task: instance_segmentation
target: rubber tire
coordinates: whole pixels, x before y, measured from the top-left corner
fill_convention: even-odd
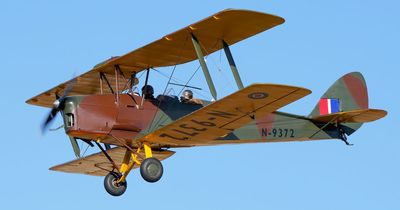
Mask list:
[[[113,172],[111,172],[105,176],[104,181],[104,185],[105,189],[110,195],[114,196],[118,196],[123,195],[127,188],[127,182],[119,183],[117,187],[116,182],[120,177],[117,173]]]
[[[140,166],[140,171],[142,178],[148,182],[152,183],[156,182],[161,179],[161,178],[163,174],[163,167],[161,163],[158,159],[154,158],[148,158],[143,161],[142,162]]]

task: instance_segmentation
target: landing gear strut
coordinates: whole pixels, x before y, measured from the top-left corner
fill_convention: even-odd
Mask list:
[[[146,142],[139,146],[136,151],[132,150],[133,149],[127,147],[121,166],[118,168],[114,162],[104,149],[96,142],[106,157],[112,164],[114,169],[105,177],[104,182],[104,186],[107,192],[111,195],[115,196],[119,196],[123,194],[126,190],[127,186],[126,178],[135,165],[140,165],[140,172],[143,179],[151,183],[156,182],[162,178],[163,172],[163,167],[160,161],[152,156],[152,151],[150,145]],[[144,149],[145,157],[143,157],[140,153],[142,149]],[[116,169],[119,172],[115,172]]]

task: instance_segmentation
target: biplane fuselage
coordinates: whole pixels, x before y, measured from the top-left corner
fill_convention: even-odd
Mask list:
[[[120,141],[123,140],[125,144],[137,146],[135,140],[184,116],[207,105],[212,102],[207,101],[203,101],[203,105],[197,104],[188,104],[180,102],[176,96],[159,96],[154,100],[144,100],[141,96],[126,94],[120,94],[118,104],[114,94],[105,94],[103,95],[73,96],[67,98],[65,107],[63,113],[65,131],[69,135],[80,139],[97,140],[103,143],[121,146],[125,145]],[[327,139],[335,139],[339,138],[340,132],[333,126],[323,128],[324,132],[318,132],[325,123],[315,122],[306,117],[276,111],[260,118],[256,117],[254,121],[225,135],[215,139],[206,139],[198,144],[191,142],[187,144],[182,139],[180,144],[174,145],[153,144],[152,146],[160,148],[167,147],[183,147],[207,145],[233,143],[268,142],[302,141],[306,140]],[[184,134],[191,135],[195,134],[182,128],[176,131],[176,138],[180,139]],[[348,134],[354,132],[356,128],[348,127]],[[317,132],[319,133],[310,138],[310,137]]]

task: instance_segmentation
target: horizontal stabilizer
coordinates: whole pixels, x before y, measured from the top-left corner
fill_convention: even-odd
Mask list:
[[[316,122],[322,122],[326,123],[330,122],[345,123],[360,123],[371,122],[379,119],[387,115],[387,113],[385,110],[373,109],[359,109],[361,110],[356,110],[341,112],[313,117],[312,120]]]
[[[50,170],[63,172],[70,173],[76,173],[97,176],[104,176],[108,174],[112,169],[112,165],[107,159],[102,152],[98,152],[100,153],[93,154],[86,157],[51,167]],[[126,149],[122,147],[117,147],[106,151],[116,164],[122,163]],[[170,151],[165,150],[163,151],[152,151],[154,157],[160,160],[163,160],[173,155],[176,152]],[[145,157],[143,152],[138,157],[141,162],[143,160],[139,157]],[[135,165],[134,168],[138,168],[138,165]]]

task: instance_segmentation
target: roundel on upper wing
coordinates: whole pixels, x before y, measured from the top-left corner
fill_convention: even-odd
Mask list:
[[[255,99],[262,99],[268,97],[268,94],[264,92],[253,92],[254,93],[250,93],[248,96],[248,98]]]

